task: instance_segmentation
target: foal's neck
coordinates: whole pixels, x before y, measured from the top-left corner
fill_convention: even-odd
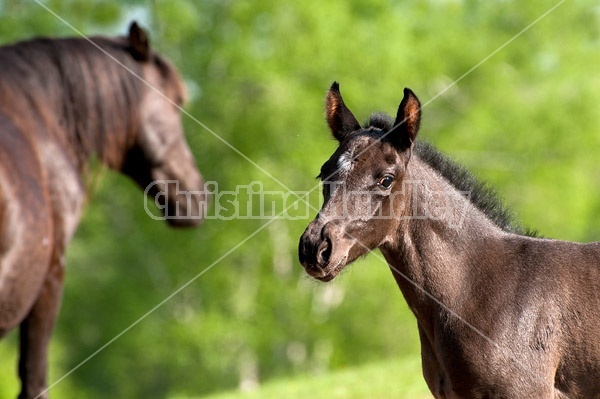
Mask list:
[[[470,278],[474,272],[480,273],[485,266],[483,261],[485,254],[501,245],[501,239],[509,234],[501,229],[471,202],[469,192],[461,193],[434,169],[415,156],[411,161],[403,187],[405,200],[401,204],[404,208],[400,213],[408,216],[401,220],[394,240],[384,244],[381,249],[409,305],[419,318],[419,313],[426,318],[435,308],[434,298],[451,308],[458,307]]]

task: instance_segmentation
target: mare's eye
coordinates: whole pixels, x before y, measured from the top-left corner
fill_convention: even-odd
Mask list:
[[[394,179],[392,176],[388,175],[386,175],[378,181],[378,186],[384,189],[389,189],[394,181]]]

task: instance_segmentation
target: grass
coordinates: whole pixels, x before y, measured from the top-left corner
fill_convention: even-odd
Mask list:
[[[419,358],[412,357],[341,370],[318,376],[304,376],[291,379],[285,379],[269,382],[254,391],[248,392],[235,391],[206,396],[201,399],[336,399],[423,399],[432,397],[422,377]]]

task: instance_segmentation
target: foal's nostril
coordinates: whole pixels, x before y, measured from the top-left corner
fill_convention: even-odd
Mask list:
[[[331,245],[331,241],[327,238],[322,242],[318,249],[317,257],[317,261],[320,266],[322,267],[326,266],[328,262],[331,255],[332,246]]]

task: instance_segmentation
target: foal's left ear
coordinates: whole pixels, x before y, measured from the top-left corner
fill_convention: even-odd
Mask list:
[[[393,129],[386,134],[390,140],[398,150],[404,150],[411,147],[417,135],[419,129],[421,116],[421,105],[415,94],[410,89],[406,88],[404,90],[404,97],[399,106],[399,107]]]
[[[129,39],[130,49],[131,53],[136,60],[141,61],[148,61],[150,57],[150,48],[148,36],[144,30],[140,28],[136,21],[134,21],[130,24],[129,31]]]
[[[338,82],[334,82],[327,93],[325,110],[327,122],[334,137],[340,142],[344,141],[352,132],[360,129],[360,124],[356,119],[352,113],[347,107],[344,102],[341,95]]]

